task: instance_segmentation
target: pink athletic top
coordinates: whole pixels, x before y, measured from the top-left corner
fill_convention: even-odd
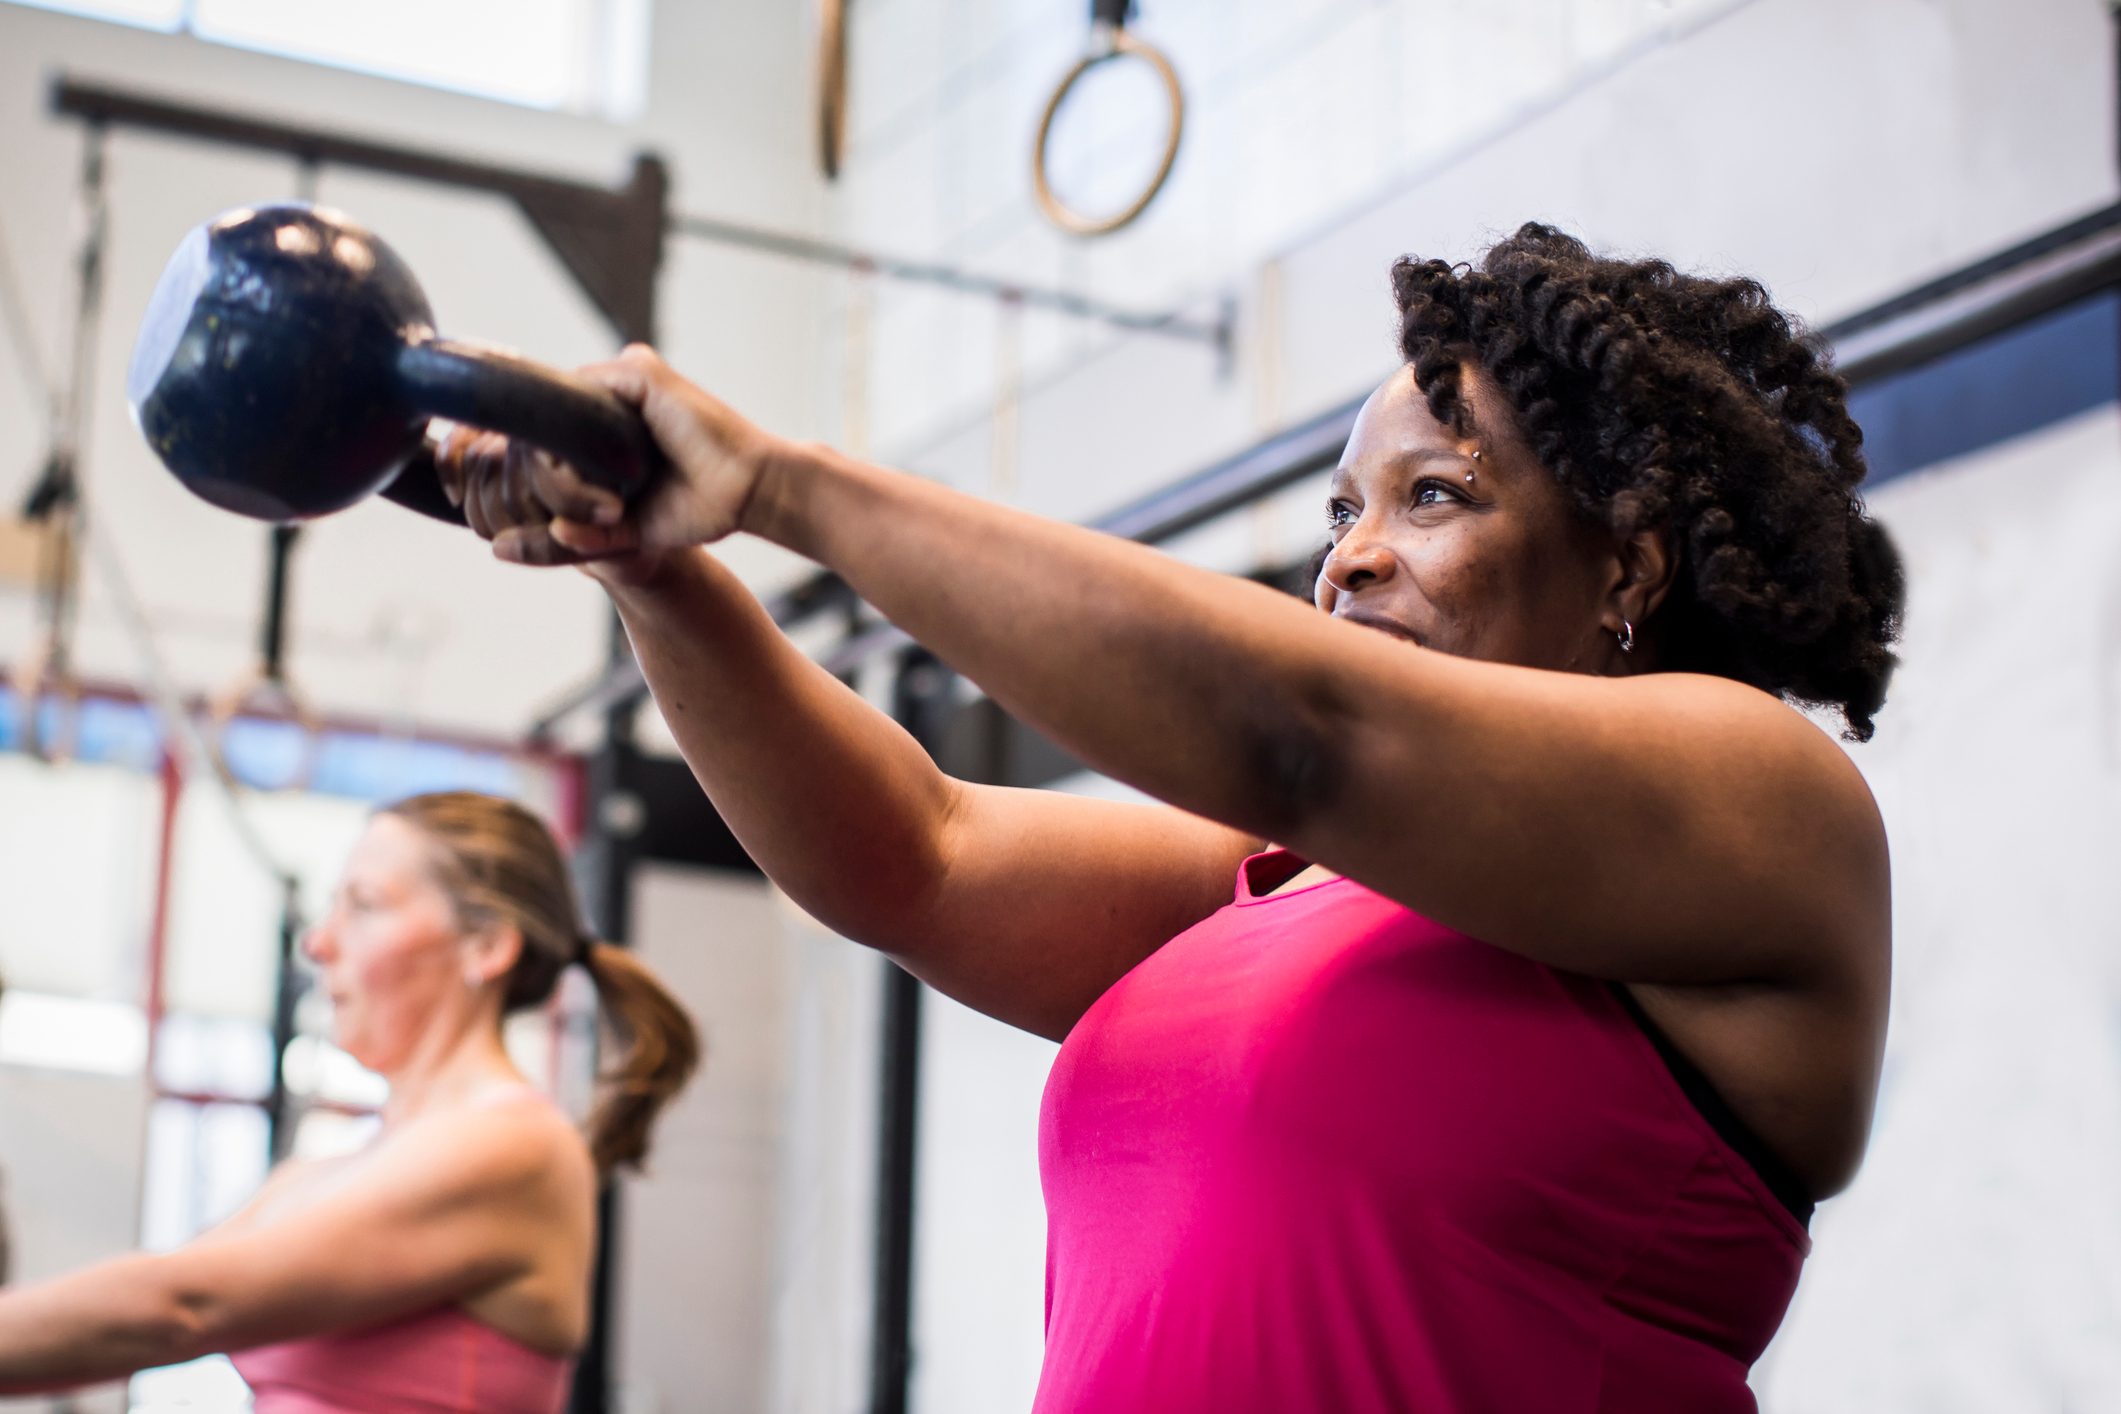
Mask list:
[[[387,1325],[263,1346],[233,1356],[234,1365],[253,1391],[255,1414],[537,1414],[556,1414],[566,1406],[573,1361],[533,1349],[455,1306],[445,1306]]]
[[[1552,969],[1447,930],[1345,878],[1263,898],[1299,861],[1265,854],[1245,862],[1234,901],[1143,960],[1090,1008],[1062,1045],[1045,1090],[1039,1147],[1048,1217],[1046,1353],[1036,1414],[1334,1411],[1338,1414],[1724,1414],[1755,1409],[1745,1376],[1781,1321],[1810,1242],[1803,1225],[1701,1112],[1610,985]]]

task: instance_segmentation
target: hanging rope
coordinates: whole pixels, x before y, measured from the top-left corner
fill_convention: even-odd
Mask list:
[[[5,324],[28,388],[34,398],[48,409],[55,408],[56,384],[38,341],[4,233],[0,233],[0,322]]]
[[[281,863],[240,805],[237,786],[183,702],[119,555],[106,536],[94,532],[89,497],[80,475],[92,407],[109,227],[109,211],[105,181],[105,129],[93,122],[87,127],[79,188],[83,221],[77,264],[78,289],[67,385],[51,388],[52,453],[24,508],[25,518],[37,521],[49,536],[38,567],[45,631],[33,658],[38,665],[17,676],[16,688],[33,725],[38,701],[56,686],[78,698],[78,686],[66,661],[83,560],[92,564],[139,659],[148,699],[161,719],[170,755],[187,774],[205,774],[213,779],[235,837],[260,868],[285,890],[297,887],[298,877]],[[32,725],[22,738],[27,744],[44,740]]]
[[[72,754],[78,726],[79,685],[72,671],[71,646],[76,619],[78,548],[84,526],[79,470],[87,440],[98,344],[108,226],[108,207],[104,181],[106,132],[100,123],[86,129],[79,189],[82,230],[77,259],[77,298],[67,381],[54,391],[48,459],[21,510],[23,519],[40,527],[36,590],[39,622],[38,639],[18,667],[15,684],[24,750],[38,759],[57,762]],[[51,700],[57,720],[47,731],[43,707]]]
[[[121,557],[107,535],[97,532],[85,537],[86,558],[108,594],[123,629],[137,653],[146,696],[165,728],[167,749],[187,778],[197,775],[211,780],[233,834],[260,869],[285,889],[299,886],[299,877],[279,860],[241,804],[241,784],[231,775],[185,703],[163,655],[141,601],[127,574]]]

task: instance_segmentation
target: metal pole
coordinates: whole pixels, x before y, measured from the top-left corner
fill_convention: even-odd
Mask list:
[[[632,872],[636,863],[626,812],[625,759],[633,749],[633,706],[629,704],[606,710],[603,741],[586,765],[587,810],[577,864],[590,924],[600,940],[623,946],[630,932]],[[616,1179],[607,1179],[598,1192],[596,1218],[598,1236],[591,1282],[591,1325],[586,1343],[577,1358],[568,1405],[569,1414],[605,1414],[611,1407],[613,1350],[612,1333],[618,1274],[616,1250],[622,1216]],[[614,628],[613,655],[628,652],[622,635]]]
[[[1193,319],[1174,311],[1144,311],[1117,306],[1061,289],[1029,285],[939,263],[883,254],[805,235],[767,230],[717,218],[681,213],[671,217],[670,229],[674,233],[793,259],[874,273],[904,282],[925,283],[960,293],[1031,306],[1133,332],[1156,334],[1203,343],[1227,355],[1233,336],[1235,315],[1223,308],[1214,320]]]
[[[288,524],[271,526],[269,534],[267,588],[260,637],[260,672],[265,681],[276,686],[284,683],[284,668],[290,559],[302,533],[299,525]]]
[[[912,1363],[913,1252],[918,1170],[917,1129],[923,983],[895,964],[887,964],[880,1054],[873,1334],[871,1351],[870,1414],[905,1414]],[[941,750],[940,736],[951,704],[953,675],[925,649],[914,649],[901,660],[893,690],[893,716],[934,756]]]
[[[285,1159],[292,1151],[297,1116],[286,1078],[286,1055],[296,1033],[295,1014],[303,990],[302,981],[293,964],[302,928],[299,912],[299,884],[293,876],[283,876],[281,913],[277,946],[277,980],[271,1029],[271,1042],[274,1066],[267,1104],[269,1150],[273,1163]]]

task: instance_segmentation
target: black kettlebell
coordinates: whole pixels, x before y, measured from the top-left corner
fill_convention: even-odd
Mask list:
[[[427,514],[462,524],[435,477],[426,429],[435,417],[509,434],[562,457],[599,484],[628,497],[648,482],[657,454],[637,412],[585,380],[504,352],[436,337],[430,306],[405,262],[380,239],[338,212],[298,203],[234,210],[190,232],[168,265],[151,299],[128,370],[127,391],[138,424],[156,454],[189,489],[215,505],[254,518],[282,523],[330,514],[378,492]]]

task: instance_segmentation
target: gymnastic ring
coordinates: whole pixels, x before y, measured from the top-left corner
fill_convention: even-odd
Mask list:
[[[819,0],[820,27],[817,50],[818,102],[817,118],[820,166],[827,180],[837,180],[844,150],[847,113],[847,51],[846,14],[849,0]]]
[[[1137,38],[1122,27],[1100,25],[1091,51],[1078,61],[1063,79],[1047,103],[1038,128],[1034,152],[1034,188],[1039,207],[1049,221],[1070,234],[1087,237],[1108,234],[1129,225],[1143,213],[1159,193],[1173,169],[1183,133],[1185,108],[1184,94],[1174,67],[1160,49]],[[1137,56],[1149,63],[1161,77],[1171,104],[1173,118],[1156,175],[1134,201],[1113,216],[1090,218],[1066,206],[1053,191],[1047,172],[1049,138],[1057,113],[1075,84],[1092,68],[1127,55]]]
[[[229,780],[238,779],[226,754],[225,735],[237,716],[255,704],[298,727],[303,732],[303,746],[294,769],[286,778],[277,782],[245,782],[261,789],[304,789],[313,781],[322,747],[323,724],[292,684],[259,668],[252,668],[209,703],[206,743],[213,755],[217,770]]]

